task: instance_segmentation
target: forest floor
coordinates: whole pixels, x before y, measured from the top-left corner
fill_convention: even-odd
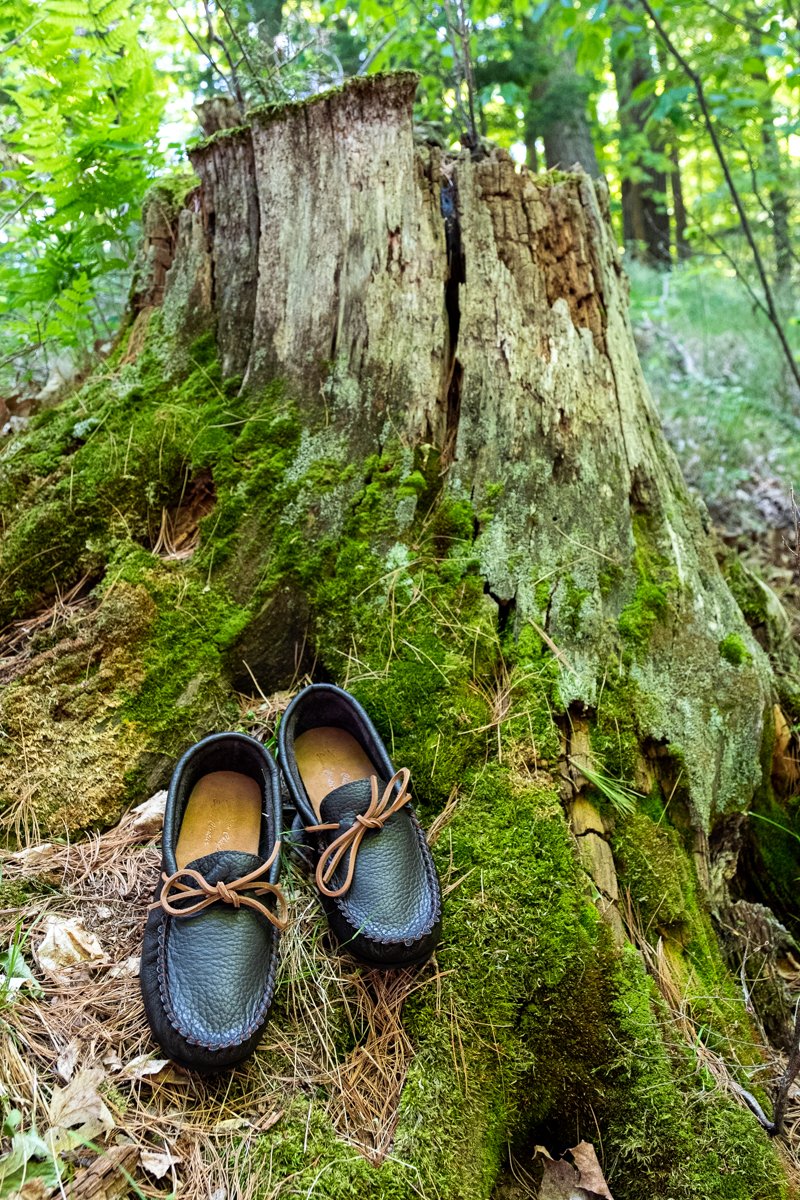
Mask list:
[[[800,577],[793,548],[796,537],[796,516],[791,489],[800,493],[800,394],[790,378],[774,338],[739,282],[711,266],[692,262],[665,274],[628,261],[631,290],[631,311],[640,358],[667,434],[691,489],[705,501],[716,533],[770,584],[790,611],[796,635],[800,633]]]

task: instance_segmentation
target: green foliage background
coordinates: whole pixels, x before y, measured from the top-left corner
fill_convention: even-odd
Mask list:
[[[97,345],[113,341],[124,307],[142,199],[151,181],[178,160],[183,142],[198,132],[191,104],[215,94],[231,95],[242,110],[251,104],[303,96],[337,84],[351,74],[411,67],[419,73],[418,134],[446,145],[465,144],[470,118],[467,79],[472,78],[477,132],[543,169],[546,131],[577,118],[587,121],[600,169],[609,183],[617,220],[623,186],[670,178],[672,187],[655,183],[657,203],[677,220],[675,186],[679,178],[687,214],[684,243],[751,288],[754,306],[760,297],[746,244],[690,80],[660,39],[639,0],[471,0],[285,0],[34,0],[4,0],[0,19],[0,394],[35,392],[66,353],[69,374],[86,369]],[[779,289],[781,320],[794,323],[794,249],[780,251],[777,223],[791,239],[797,194],[800,34],[790,7],[737,0],[660,3],[655,10],[672,40],[701,78],[712,117],[771,277]],[[628,62],[645,69],[630,97],[619,97],[618,76]]]

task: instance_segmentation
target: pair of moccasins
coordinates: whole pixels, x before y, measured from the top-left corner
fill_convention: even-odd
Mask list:
[[[227,1069],[252,1053],[263,1031],[274,992],[280,935],[288,920],[287,905],[279,884],[282,816],[280,777],[277,763],[262,744],[243,734],[220,732],[192,746],[176,766],[169,789],[164,822],[161,877],[147,922],[140,975],[146,1013],[155,1037],[169,1057],[197,1071]],[[279,726],[279,763],[295,813],[290,839],[313,867],[321,900],[340,946],[365,964],[378,968],[408,967],[428,960],[438,941],[441,919],[441,890],[424,833],[410,805],[408,770],[396,771],[367,713],[348,693],[330,684],[310,685],[291,702]]]

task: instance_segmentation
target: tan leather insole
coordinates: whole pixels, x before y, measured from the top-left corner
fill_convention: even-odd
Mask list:
[[[194,787],[187,802],[176,847],[176,860],[179,870],[196,859],[208,854],[223,851],[242,851],[256,855],[259,849],[261,818],[261,792],[257,782],[244,774],[230,771],[217,771],[203,776]]]
[[[344,730],[334,727],[318,727],[299,735],[295,742],[295,755],[299,773],[318,819],[321,819],[321,804],[326,795],[347,783],[366,778],[376,773],[373,764],[357,740]]]

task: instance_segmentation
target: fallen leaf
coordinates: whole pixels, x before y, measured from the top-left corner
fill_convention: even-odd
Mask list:
[[[106,956],[102,945],[96,935],[89,931],[79,918],[66,919],[50,916],[46,922],[44,937],[34,949],[36,959],[40,967],[57,982],[66,982],[69,978],[69,969],[77,965],[96,965],[105,961]]]
[[[23,1197],[27,1200],[38,1200],[39,1194],[46,1195],[58,1184],[58,1174],[49,1145],[34,1131],[14,1133],[8,1152],[0,1156],[0,1195],[9,1199],[15,1196]],[[39,1187],[45,1188],[44,1192],[36,1192]],[[23,1192],[26,1186],[30,1188],[28,1193]]]
[[[56,1072],[65,1083],[70,1081],[74,1072],[78,1057],[80,1045],[76,1039],[72,1039],[68,1044],[60,1053],[56,1062]]]
[[[52,858],[56,848],[54,844],[46,842],[10,853],[7,857],[9,861],[29,868],[42,866]]]
[[[0,974],[0,993],[11,994],[16,993],[28,982],[24,979],[19,977],[12,977],[10,978],[3,974]]]
[[[108,972],[108,977],[113,978],[132,978],[139,975],[141,959],[141,956],[130,956],[122,962],[111,967]]]
[[[172,1167],[182,1161],[181,1157],[162,1152],[145,1149],[140,1152],[140,1161],[143,1168],[156,1179],[161,1179],[169,1172]]]
[[[543,1173],[538,1200],[613,1200],[605,1180],[593,1146],[584,1140],[575,1147],[565,1152],[565,1156],[555,1161],[544,1151]]]
[[[191,1079],[190,1074],[169,1060],[154,1057],[152,1054],[145,1053],[136,1057],[121,1067],[120,1074],[125,1078],[145,1082],[153,1085],[168,1083],[189,1083]]]
[[[114,1118],[104,1102],[98,1090],[105,1078],[104,1072],[97,1067],[80,1071],[64,1089],[55,1086],[49,1108],[51,1127],[47,1137],[52,1147],[60,1149],[72,1143],[73,1138],[60,1136],[65,1130],[77,1130],[79,1140],[90,1140],[114,1128]]]
[[[166,804],[167,794],[166,790],[161,790],[130,811],[125,819],[125,825],[129,824],[132,829],[143,838],[153,836],[159,832],[162,828]]]
[[[585,1190],[600,1196],[604,1200],[613,1200],[606,1182],[593,1145],[586,1141],[582,1141],[569,1151],[574,1164],[578,1169],[581,1187]]]

